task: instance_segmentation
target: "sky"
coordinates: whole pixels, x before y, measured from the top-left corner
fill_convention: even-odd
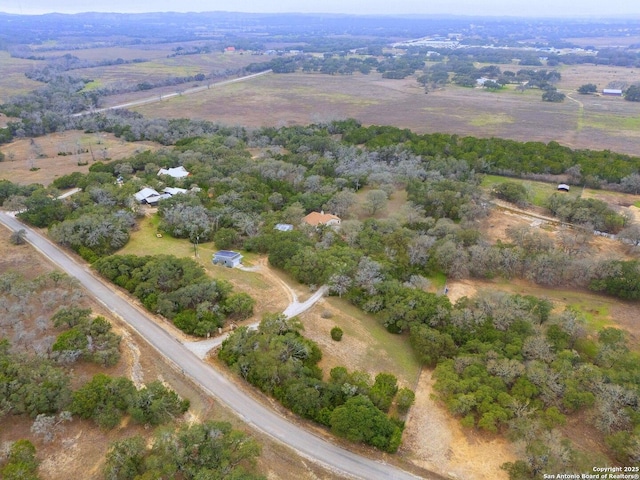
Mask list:
[[[320,1],[296,0],[156,0],[94,0],[90,2],[83,0],[0,0],[0,12],[22,14],[64,13],[97,12],[135,13],[172,11],[177,12],[228,11],[234,12],[273,13],[291,12],[308,13],[384,14],[440,14],[494,16],[592,17],[633,16],[640,17],[640,2],[636,0],[620,0],[613,3],[600,0],[417,0],[324,0]]]

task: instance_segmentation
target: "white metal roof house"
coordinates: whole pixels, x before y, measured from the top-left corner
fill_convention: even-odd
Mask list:
[[[233,268],[240,265],[243,257],[240,253],[232,251],[225,250],[221,250],[214,253],[212,260],[212,264],[216,265],[220,264],[230,268]]]
[[[178,167],[166,169],[162,168],[159,170],[158,175],[168,175],[174,178],[182,178],[187,177],[190,173],[183,167],[185,166],[180,166]]]
[[[165,191],[163,193],[159,193],[155,190],[149,187],[145,187],[134,195],[134,198],[140,203],[145,203],[154,206],[161,200],[171,198],[172,194]]]
[[[185,194],[187,193],[187,189],[174,187],[164,187],[163,192],[172,196],[178,194]]]
[[[148,204],[152,206],[156,206],[160,200],[171,198],[171,194],[163,193],[156,196],[149,197],[144,201]]]
[[[155,196],[159,196],[160,194],[155,190],[151,188],[147,187],[145,187],[134,195],[135,199],[139,202],[143,203],[144,201],[145,203],[148,198]]]

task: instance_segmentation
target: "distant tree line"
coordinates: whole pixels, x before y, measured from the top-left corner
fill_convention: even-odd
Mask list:
[[[319,57],[307,54],[301,54],[293,56],[277,57],[267,62],[253,63],[246,67],[247,72],[257,72],[271,69],[276,73],[293,73],[299,70],[306,73],[319,73],[333,75],[339,74],[344,75],[350,75],[356,72],[368,74],[374,69],[385,78],[401,79],[411,75],[424,67],[424,55],[416,55],[410,54],[401,56],[383,55],[381,59],[373,56],[355,56],[344,53],[336,55],[326,52],[323,57]]]
[[[54,81],[64,73],[73,70],[108,66],[141,63],[149,61],[145,59],[140,59],[125,60],[121,58],[100,60],[99,61],[93,60],[81,59],[71,54],[66,54],[60,57],[48,60],[46,65],[35,67],[25,73],[26,78],[45,83],[49,83]]]

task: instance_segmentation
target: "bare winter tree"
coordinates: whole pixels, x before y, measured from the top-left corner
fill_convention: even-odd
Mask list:
[[[370,190],[366,195],[366,200],[364,206],[366,210],[370,215],[374,215],[378,212],[386,207],[388,200],[388,194],[384,190],[378,189]]]
[[[355,278],[355,283],[366,290],[371,295],[375,295],[377,292],[377,284],[382,281],[381,266],[378,262],[372,260],[368,257],[364,257],[360,260]]]
[[[348,275],[342,274],[335,274],[330,277],[328,282],[329,288],[332,293],[336,293],[340,297],[346,293],[347,293],[353,282],[353,281]]]
[[[323,207],[325,211],[332,213],[340,217],[346,217],[351,207],[356,204],[357,199],[357,195],[350,190],[342,190],[334,195]]]
[[[31,427],[31,432],[37,436],[41,436],[44,442],[48,443],[54,440],[57,434],[61,433],[64,429],[64,423],[68,422],[72,420],[72,414],[68,411],[63,411],[56,415],[39,414],[34,421]]]
[[[640,224],[636,223],[633,223],[621,231],[618,235],[619,238],[633,246],[636,247],[640,246]]]
[[[424,266],[429,258],[431,249],[434,245],[436,241],[435,237],[428,235],[417,235],[409,244],[407,250],[410,264]]]
[[[10,242],[14,245],[22,245],[26,243],[26,230],[24,229],[20,229],[20,230],[13,232],[10,237]]]

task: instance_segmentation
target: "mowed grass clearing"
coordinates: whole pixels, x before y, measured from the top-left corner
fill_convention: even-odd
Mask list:
[[[523,185],[529,194],[529,201],[534,205],[540,207],[544,207],[548,197],[557,192],[558,183],[552,183],[537,181],[527,180],[515,178],[492,175],[484,175],[481,186],[489,191],[493,186],[509,182]],[[582,189],[579,187],[572,187],[568,193],[571,198],[576,198],[580,197]]]
[[[160,220],[156,215],[143,218],[139,223],[139,229],[132,232],[130,240],[125,247],[116,253],[120,255],[134,254],[139,256],[152,255],[172,255],[182,258],[192,258],[204,268],[208,275],[214,278],[228,281],[232,284],[236,293],[241,292],[247,293],[256,300],[253,317],[246,322],[258,321],[265,313],[284,311],[288,303],[286,292],[258,272],[250,272],[213,265],[211,261],[213,254],[217,249],[213,242],[206,242],[199,245],[198,250],[198,257],[195,257],[194,247],[187,239],[175,239],[169,235],[158,236],[158,227]],[[244,263],[248,265],[257,260],[254,255],[247,255]]]
[[[621,302],[614,298],[601,295],[584,290],[561,288],[549,289],[518,279],[500,280],[475,280],[471,282],[479,293],[499,290],[510,294],[529,295],[550,300],[554,306],[554,312],[559,313],[567,308],[574,309],[584,318],[586,326],[590,333],[596,332],[605,327],[617,325],[616,319],[612,315],[612,311],[620,308]]]
[[[372,377],[381,372],[388,372],[396,376],[402,385],[414,388],[421,368],[409,344],[407,335],[397,335],[389,333],[373,316],[367,314],[343,299],[336,297],[326,297],[323,301],[301,316],[305,329],[303,334],[317,342],[323,351],[323,358],[320,365],[323,369],[325,376],[328,376],[331,369],[337,366],[345,366],[349,371],[360,370],[369,373]],[[344,333],[342,340],[338,342],[331,339],[330,330],[335,326],[340,327]]]

